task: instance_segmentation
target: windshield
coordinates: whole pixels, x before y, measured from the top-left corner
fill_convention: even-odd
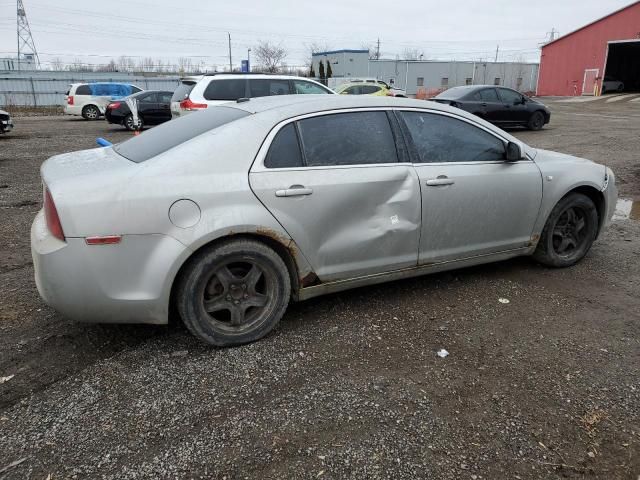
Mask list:
[[[220,106],[178,118],[163,124],[114,146],[116,152],[127,159],[137,163],[143,162],[204,133],[249,115],[247,111]]]

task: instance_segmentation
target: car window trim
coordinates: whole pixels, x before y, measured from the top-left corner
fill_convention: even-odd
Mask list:
[[[410,166],[414,164],[409,161],[401,163],[399,154],[396,162],[363,164],[323,166],[308,166],[304,155],[303,140],[301,134],[299,137],[299,143],[302,150],[305,166],[301,167],[269,168],[264,165],[267,154],[274,139],[280,130],[290,123],[297,122],[309,118],[334,114],[345,113],[353,113],[371,111],[377,111],[384,112],[396,110],[396,107],[347,107],[349,108],[335,109],[318,112],[313,112],[295,116],[281,121],[274,126],[269,132],[265,138],[254,159],[248,173],[255,173],[281,171],[314,170],[343,169],[387,167],[400,166]],[[389,121],[392,134],[393,130]]]
[[[407,140],[410,146],[409,149],[411,155],[416,161],[412,162],[413,165],[468,165],[491,164],[503,164],[507,160],[475,161],[471,162],[467,161],[455,162],[421,162],[417,149],[403,118],[398,113],[405,111],[421,112],[425,113],[436,114],[453,118],[458,120],[463,121],[472,126],[480,129],[492,135],[499,140],[503,142],[506,152],[506,146],[510,139],[506,138],[478,123],[471,121],[471,119],[445,111],[407,107],[399,108],[396,107],[395,110],[404,134],[407,135]],[[530,163],[534,161],[527,155],[524,156],[527,157],[517,161],[509,162],[509,164]],[[518,142],[521,151],[525,154],[524,145]]]

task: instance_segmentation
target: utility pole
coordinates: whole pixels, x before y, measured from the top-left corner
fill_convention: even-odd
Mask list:
[[[498,59],[499,49],[499,45],[497,45],[496,50],[494,63],[497,63]]]
[[[380,40],[378,37],[377,42],[376,54],[375,56],[376,60],[379,60],[380,58]]]
[[[22,0],[17,0],[17,53],[18,69],[21,70],[21,63],[22,59],[21,56],[28,55],[32,56],[35,61],[37,67],[41,66],[39,58],[31,32]]]
[[[550,40],[548,41],[554,41],[557,32],[556,32],[554,27],[552,27],[552,29],[550,33]]]
[[[250,56],[251,48],[248,48],[247,53],[247,73],[250,73],[251,68],[250,65]]]
[[[228,33],[228,37],[229,53],[229,59],[230,73],[234,72],[233,71],[232,61],[231,44],[231,38],[230,33]]]

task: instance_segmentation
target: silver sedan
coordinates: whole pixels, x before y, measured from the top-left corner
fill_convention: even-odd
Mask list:
[[[44,300],[67,317],[81,321],[166,324],[173,305],[190,331],[205,342],[221,346],[250,342],[265,336],[282,317],[290,300],[303,300],[330,292],[527,255],[550,267],[568,267],[582,259],[613,214],[617,195],[613,172],[603,165],[567,155],[532,148],[480,118],[448,106],[416,100],[359,96],[289,96],[243,100],[177,119],[117,145],[55,156],[43,163],[44,206],[32,225],[31,239],[37,287]]]

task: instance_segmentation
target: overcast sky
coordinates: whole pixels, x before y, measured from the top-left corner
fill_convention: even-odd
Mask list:
[[[262,39],[280,43],[288,50],[288,65],[303,65],[307,57],[310,44],[314,42],[336,49],[374,45],[379,37],[383,57],[393,58],[407,48],[420,50],[425,59],[493,59],[496,45],[500,45],[499,60],[539,60],[539,45],[553,28],[564,34],[628,4],[630,0],[540,0],[532,1],[496,0],[458,0],[454,1],[406,0],[399,2],[388,0],[349,1],[343,0],[289,0],[243,1],[109,0],[104,2],[72,0],[23,0],[37,48],[43,63],[59,57],[66,61],[79,58],[88,63],[107,63],[110,57],[128,55],[137,60],[148,56],[170,61],[180,57],[192,57],[194,63],[201,61],[208,65],[228,65],[227,31],[231,34],[234,65],[247,56],[247,50]],[[16,9],[14,0],[0,0],[0,56],[16,55]]]

